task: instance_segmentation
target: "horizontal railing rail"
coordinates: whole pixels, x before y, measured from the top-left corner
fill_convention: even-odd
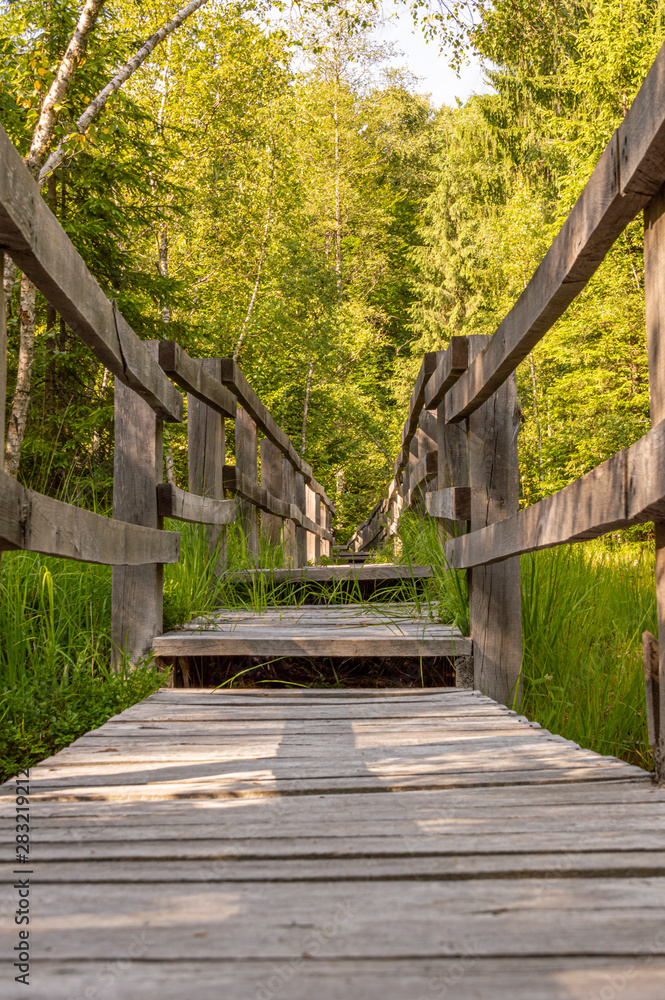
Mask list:
[[[0,126],[0,277],[5,252],[22,270],[69,327],[115,377],[113,517],[105,517],[25,488],[0,469],[0,549],[29,551],[113,566],[112,637],[117,656],[145,657],[162,628],[163,566],[180,558],[180,533],[163,530],[163,517],[206,525],[210,550],[220,573],[225,569],[227,525],[239,522],[250,560],[259,560],[259,512],[264,535],[272,545],[283,545],[287,564],[297,567],[332,555],[334,505],[287,435],[260,400],[233,359],[193,359],[174,341],[142,341],[99,285],[44,200],[39,189],[4,130]],[[163,479],[162,422],[182,422],[185,411],[182,389],[187,395],[188,491]],[[3,306],[0,312],[0,387],[2,391],[1,437],[4,442],[4,399],[6,383],[6,319]],[[226,420],[234,423],[235,465],[226,463]]]

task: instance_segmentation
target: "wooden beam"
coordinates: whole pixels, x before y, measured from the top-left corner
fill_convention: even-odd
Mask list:
[[[505,705],[519,700],[522,652],[520,566],[519,559],[513,557],[496,566],[479,565],[469,573],[469,610],[474,661],[474,687]],[[516,378],[513,374],[487,401],[468,418],[468,465],[471,496],[470,523],[471,531],[502,520],[519,509],[519,477],[517,443],[520,414],[517,399]],[[482,350],[487,338],[472,335],[469,339],[470,361]]]
[[[187,393],[188,484],[190,494],[211,499],[216,502],[224,502],[223,471],[225,460],[225,420],[220,408],[210,406],[200,394]],[[213,394],[217,388],[226,393],[220,381],[221,362],[219,358],[187,359],[192,365],[186,365],[187,382],[194,387],[209,389],[211,382]],[[228,561],[227,530],[223,524],[213,523],[206,530],[209,555],[216,558],[215,572],[218,576],[225,571]],[[233,414],[235,417],[236,402],[232,399]],[[173,352],[177,361],[181,360],[177,352]],[[162,343],[158,348],[162,358]],[[218,398],[218,402],[224,402],[223,398]],[[194,369],[200,372],[198,377]]]
[[[471,513],[471,495],[469,487],[449,487],[428,493],[425,498],[425,502],[428,513],[433,517],[453,521],[466,521],[470,519]]]
[[[508,557],[551,547],[595,538],[612,531],[665,516],[665,420],[637,442],[556,493],[506,519],[448,542],[446,548],[447,558],[459,569],[497,562]]]
[[[235,501],[219,499],[197,495],[180,489],[170,482],[157,485],[158,505],[158,511],[161,517],[168,517],[187,522],[211,525],[224,525],[236,520],[237,510]]]
[[[410,486],[412,492],[420,487],[425,483],[429,483],[438,476],[438,455],[437,451],[429,451],[416,463],[412,471]]]
[[[657,57],[625,117],[611,139],[558,235],[524,291],[503,321],[488,346],[449,392],[446,402],[447,420],[454,421],[462,419],[483,403],[503,382],[553,325],[595,272],[613,243],[631,221],[656,193],[665,180],[665,47],[661,47]]]
[[[303,475],[310,487],[321,496],[326,504],[334,511],[334,505],[321,485],[314,479],[312,469],[297,453],[289,437],[277,423],[251,387],[234,359],[223,359],[221,381],[232,390],[238,401],[252,418],[260,431],[287,457],[295,470]]]
[[[169,532],[112,519],[29,490],[5,473],[0,471],[0,549],[29,551],[77,561],[116,566],[141,566],[147,562],[172,563],[179,561],[180,533]]]
[[[644,236],[645,293],[647,347],[649,378],[650,414],[652,426],[662,426],[665,419],[665,274],[665,184],[646,207],[644,218],[645,225]],[[665,510],[655,512],[655,568],[658,623],[657,666],[651,686],[647,686],[647,697],[658,698],[658,704],[653,703],[651,709],[654,728],[654,758],[657,778],[661,781],[665,770],[665,735],[661,722],[665,717]]]
[[[115,518],[152,529],[161,529],[162,521],[158,511],[156,486],[163,478],[162,422],[148,404],[116,377],[115,381],[113,514]],[[124,653],[134,662],[148,655],[154,638],[163,629],[163,565],[157,561],[138,566],[115,566],[112,575],[112,638],[114,662],[119,663]],[[149,347],[157,356],[157,346],[153,344]]]
[[[295,490],[296,504],[301,516],[300,520],[296,524],[296,539],[297,561],[297,566],[306,566],[308,561],[307,550],[307,532],[303,522],[307,515],[306,508],[306,486],[305,479],[302,473],[296,472],[295,479]]]
[[[236,402],[234,395],[222,384],[218,377],[209,372],[198,360],[191,357],[174,341],[161,341],[159,345],[159,363],[164,372],[191,395],[214,410],[224,418],[235,418]],[[219,371],[221,366],[216,365],[214,370]]]
[[[445,352],[428,352],[424,357],[410,399],[408,415],[402,433],[401,448],[395,463],[394,474],[398,476],[409,460],[410,447],[417,430],[419,418],[424,405],[426,387],[436,368],[439,358]]]
[[[181,421],[183,406],[182,396],[175,388],[112,302],[106,296],[42,197],[38,187],[4,129],[0,126],[0,251],[5,250],[25,273],[73,331],[122,383],[134,389],[163,420]]]
[[[5,438],[6,403],[7,352],[7,333],[6,312],[4,292],[4,254],[0,251],[0,471],[4,470]]]
[[[298,526],[312,532],[317,533],[323,538],[332,541],[333,537],[332,532],[317,524],[302,514],[298,506],[273,496],[264,487],[259,485],[249,477],[245,476],[234,466],[224,466],[223,475],[223,482],[226,489],[251,502],[259,509],[283,518],[288,518]]]
[[[468,345],[466,337],[452,337],[446,350],[440,353],[435,370],[425,388],[425,406],[427,410],[434,410],[438,408],[447,392],[464,373],[468,366]]]
[[[282,454],[279,448],[267,438],[263,438],[260,443],[261,471],[261,485],[269,493],[276,497],[282,496],[283,491],[282,474]],[[275,548],[281,544],[282,524],[281,518],[262,510],[261,517],[262,534],[271,546]]]
[[[296,529],[297,524],[291,517],[290,510],[297,512],[295,504],[295,471],[292,464],[286,456],[282,454],[282,495],[289,511],[285,516],[283,523],[284,555],[286,562],[292,566],[297,566]]]
[[[237,407],[235,422],[235,453],[236,467],[244,479],[254,483],[258,486],[258,436],[256,423],[251,415],[243,407]],[[251,501],[244,501],[241,506],[239,522],[242,526],[247,553],[256,559],[259,551],[258,520],[257,508]]]

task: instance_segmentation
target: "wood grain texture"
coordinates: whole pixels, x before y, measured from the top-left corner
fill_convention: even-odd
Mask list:
[[[221,364],[216,364],[209,368],[199,360],[192,358],[174,341],[159,341],[159,359],[160,367],[182,388],[225,418],[234,418],[236,409],[235,396],[220,382]]]
[[[282,457],[282,483],[284,502],[288,505],[289,513],[285,515],[283,526],[284,553],[285,561],[289,566],[297,566],[296,527],[297,521],[293,518],[299,514],[296,506],[295,479],[295,471],[287,456]]]
[[[187,399],[188,483],[190,494],[201,496],[215,502],[224,502],[223,473],[226,447],[224,418],[220,407],[211,407],[200,396],[189,392]],[[222,389],[220,381],[221,359],[207,358],[196,360],[191,359],[194,371],[188,370],[188,379],[195,388],[198,383],[205,387],[209,381]],[[211,524],[207,530],[208,550],[211,556],[216,555],[216,572],[220,575],[227,567],[227,530],[222,522]],[[235,404],[232,400],[232,411],[235,415]],[[162,343],[159,347],[161,359]]]
[[[417,430],[419,418],[425,402],[425,392],[427,384],[434,373],[439,359],[444,352],[430,352],[425,355],[411,395],[407,419],[404,426],[402,435],[401,448],[395,463],[394,473],[397,479],[409,460],[410,447]]]
[[[210,525],[224,525],[236,520],[236,503],[232,500],[222,500],[211,497],[199,496],[180,489],[171,483],[164,483],[157,486],[158,504],[158,511],[161,516],[194,523],[200,523]]]
[[[346,564],[326,566],[242,571],[234,574],[234,580],[245,581],[253,578],[258,574],[276,582],[297,581],[327,582],[345,580],[372,581],[389,581],[427,579],[432,578],[432,570],[430,566],[423,567],[402,565],[372,563],[365,565],[352,565]]]
[[[474,662],[474,686],[503,704],[519,697],[522,650],[520,569],[519,558],[512,558],[495,565],[479,565],[471,571],[469,581],[469,606]],[[519,509],[519,475],[517,441],[520,418],[515,377],[511,376],[482,406],[471,414],[468,423],[468,467],[471,498],[470,521],[471,532],[504,519]],[[487,341],[485,336],[468,337],[470,361],[479,355]]]
[[[0,250],[6,250],[72,330],[122,383],[133,388],[164,420],[181,421],[183,412],[182,397],[165,375],[158,363],[99,286],[41,195],[38,187],[4,130],[0,125]]]
[[[661,518],[665,510],[665,420],[635,443],[560,491],[497,523],[448,542],[446,548],[448,557],[459,569],[494,562],[510,556],[567,543],[587,540],[630,525]]]
[[[162,481],[163,467],[162,438],[162,423],[146,401],[116,378],[115,383],[113,512],[114,518],[153,529],[162,528],[162,520],[158,511],[156,486]],[[153,638],[162,631],[163,587],[163,566],[160,562],[137,566],[114,566],[112,577],[112,644],[115,659],[124,652],[135,662],[146,655],[151,647]],[[157,353],[155,344],[150,344],[148,349]]]
[[[453,521],[466,521],[470,519],[471,513],[471,492],[469,487],[458,486],[438,490],[428,493],[425,499],[427,510],[431,517]]]
[[[243,481],[258,489],[258,441],[257,426],[251,415],[243,407],[237,407],[235,422],[235,450],[236,468]],[[258,559],[259,544],[258,525],[258,511],[251,501],[243,500],[240,506],[238,525],[242,527],[244,541],[248,555],[254,560]]]
[[[0,300],[0,472],[4,471],[5,433],[5,423],[7,368],[7,323],[4,293],[4,268],[5,262],[4,253],[0,252],[0,286],[3,290],[3,294]]]
[[[261,470],[260,485],[266,489],[267,493],[277,498],[281,498],[283,494],[282,469],[282,454],[279,448],[267,438],[263,438],[260,443],[260,454]],[[282,532],[282,518],[262,510],[261,517],[261,527],[263,536],[273,548],[280,545]]]
[[[629,1000],[660,1000],[665,982],[665,940],[658,929],[665,916],[665,796],[639,768],[578,749],[475,692],[431,690],[190,691],[159,691],[32,770],[31,796],[36,854],[31,930],[41,947],[33,956],[31,981],[35,996],[57,1000],[95,992],[101,984],[111,998],[185,997],[195,982],[197,998],[259,998],[282,993],[297,1000],[394,1000],[449,995],[461,1000],[580,1000],[613,990]],[[0,815],[15,816],[14,783],[0,787]],[[1,945],[11,951],[13,933],[7,924]],[[345,616],[355,610],[346,604],[333,612]]]
[[[424,405],[429,410],[436,410],[442,402],[447,392],[462,375],[468,366],[468,346],[466,337],[452,337],[446,350],[439,353],[435,370],[426,385]]]

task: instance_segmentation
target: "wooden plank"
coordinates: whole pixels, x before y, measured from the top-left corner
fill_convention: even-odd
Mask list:
[[[156,361],[97,283],[41,195],[38,187],[4,129],[0,127],[0,249],[5,250],[37,287],[74,332],[121,382],[133,388],[163,420],[178,421],[182,419],[182,396],[168,380]]]
[[[4,290],[4,253],[0,252],[0,288],[3,292],[0,296],[0,472],[4,471],[5,436],[7,372],[7,323]]]
[[[199,360],[191,358],[178,344],[172,341],[160,341],[159,346],[159,365],[177,384],[191,395],[214,410],[225,418],[235,418],[236,404],[235,397],[219,380],[221,365],[215,365],[214,370],[208,370]]]
[[[665,185],[658,192],[646,208],[644,218],[645,295],[651,427],[665,424],[665,278],[662,271],[665,266]],[[650,661],[645,666],[647,677],[647,710],[651,723],[651,737],[657,778],[661,781],[665,770],[665,734],[661,720],[665,719],[665,502],[662,511],[655,514],[655,568],[658,621],[658,642],[656,646],[657,665],[655,671]],[[652,455],[647,474],[659,456]],[[665,159],[660,166],[665,167]]]
[[[479,565],[472,570],[469,579],[469,613],[473,642],[474,686],[503,704],[519,698],[522,650],[520,567],[518,558],[505,560],[496,566]],[[470,524],[472,532],[507,517],[519,508],[519,476],[517,438],[520,419],[515,376],[510,376],[489,400],[471,414],[468,423],[468,465],[471,496]],[[468,337],[470,362],[480,354],[487,340],[485,336]]]
[[[317,496],[305,483],[305,515],[316,524],[316,502]],[[305,564],[315,565],[317,561],[316,554],[316,540],[319,536],[307,531],[306,536],[306,555]]]
[[[283,523],[284,555],[285,563],[293,568],[298,565],[296,540],[296,530],[297,520],[294,520],[293,514],[297,516],[298,512],[295,502],[296,497],[295,490],[295,471],[287,456],[282,457],[282,473],[283,497],[289,511]]]
[[[113,513],[115,518],[153,529],[162,528],[162,519],[158,512],[156,486],[163,478],[162,422],[146,401],[116,378],[115,383]],[[111,632],[113,656],[116,663],[126,654],[134,663],[148,654],[154,637],[163,630],[163,564],[154,562],[138,566],[114,566],[112,577],[112,627]],[[149,345],[150,352],[157,356],[155,343]]]
[[[510,556],[563,544],[587,540],[632,524],[641,523],[663,516],[665,512],[665,420],[636,442],[563,489],[502,521],[448,542],[446,548],[448,558],[459,568],[495,562]]]
[[[188,478],[189,493],[211,501],[213,507],[224,502],[223,472],[226,446],[224,417],[219,407],[213,408],[201,399],[200,395],[188,392],[187,403]],[[206,531],[209,555],[216,558],[216,571],[218,575],[225,571],[227,564],[227,530],[222,522],[214,522]],[[199,372],[199,376],[188,369],[189,380],[194,387],[201,385],[206,386],[209,381],[220,388],[221,361],[217,358],[208,358],[195,361],[190,359],[192,368]],[[162,343],[159,347],[161,359]],[[235,403],[232,411],[235,415]]]
[[[329,566],[255,570],[244,571],[234,574],[233,579],[237,581],[247,581],[254,578],[258,574],[278,583],[289,581],[335,582],[343,580],[374,581],[390,581],[428,579],[432,577],[432,570],[430,566],[425,567],[376,563],[365,565],[333,565]]]
[[[449,420],[462,419],[489,397],[551,327],[589,280],[620,233],[656,193],[665,179],[665,52],[662,46],[657,57],[626,115],[601,156],[590,178],[550,249],[515,305],[500,325],[492,341],[448,395],[446,413]]]
[[[445,352],[439,352],[436,368],[425,387],[425,397],[424,404],[427,410],[435,410],[441,405],[447,392],[464,373],[468,366],[468,346],[466,337],[452,337]]]
[[[471,654],[471,642],[464,638],[416,636],[402,635],[379,636],[371,627],[367,636],[324,633],[320,636],[303,630],[293,635],[284,634],[285,630],[277,630],[263,637],[258,629],[245,630],[240,626],[228,632],[175,632],[155,637],[152,645],[156,655],[167,656],[249,655],[271,657],[285,656],[340,657],[461,656]]]
[[[410,479],[410,484],[411,492],[436,479],[438,474],[438,451],[429,451],[424,454],[414,466]]]
[[[610,954],[596,957],[565,956],[511,959],[482,958],[472,953],[469,944],[456,958],[394,958],[387,960],[320,958],[309,962],[296,953],[283,963],[259,959],[226,961],[208,957],[205,961],[133,962],[128,977],[110,974],[108,961],[32,960],[34,982],[50,1000],[70,1000],[75,996],[92,996],[104,983],[104,1000],[125,1000],[128,981],[131,985],[132,1000],[182,1000],[195,981],[198,1000],[217,1000],[221,996],[252,998],[274,995],[276,987],[288,988],[288,1000],[345,1000],[353,983],[353,996],[374,1000],[403,1000],[407,998],[444,997],[453,986],[455,1000],[559,1000],[581,998],[615,1000],[606,991],[620,989],[621,1000],[662,1000],[665,983],[665,962],[657,956],[618,958]],[[318,953],[317,938],[313,938],[309,948]],[[324,932],[317,927],[311,933],[319,935]],[[331,921],[336,915],[334,911],[325,918]]]
[[[249,483],[258,490],[258,441],[257,426],[251,415],[243,407],[238,407],[235,420],[235,452],[236,468],[245,483]],[[245,547],[250,560],[254,561],[258,560],[259,545],[257,508],[251,500],[244,499],[241,504],[238,524],[242,529]],[[222,369],[224,364],[224,359],[222,359]]]
[[[267,438],[263,438],[260,443],[261,475],[260,485],[265,488],[268,493],[275,497],[281,497],[283,491],[282,476],[282,454],[279,448]],[[261,526],[263,536],[274,549],[281,544],[282,522],[280,518],[272,514],[262,511],[261,516]]]
[[[189,522],[213,525],[221,525],[229,523],[236,519],[236,503],[232,500],[222,500],[211,497],[204,497],[181,490],[172,483],[162,483],[157,486],[158,502],[158,511],[161,516]]]
[[[0,549],[31,551],[78,561],[120,566],[139,566],[147,562],[173,563],[179,560],[180,536],[175,532],[167,532],[101,516],[92,512],[42,495],[27,489],[5,473],[0,471]]]
[[[403,428],[401,449],[396,460],[394,471],[395,477],[398,478],[408,461],[411,442],[416,432],[420,415],[424,405],[426,387],[436,368],[438,361],[444,352],[430,352],[425,355],[411,395],[407,419]]]
[[[297,559],[296,563],[299,567],[307,565],[307,532],[305,527],[306,509],[306,485],[304,476],[300,472],[296,471],[295,478],[295,503],[301,516],[298,522],[296,520],[296,549]]]
[[[471,513],[471,492],[469,487],[458,486],[437,490],[426,495],[425,500],[428,513],[433,517],[453,521],[466,521],[470,519]]]
[[[233,359],[223,359],[221,379],[224,384],[231,389],[239,402],[261,431],[289,460],[294,469],[302,474],[312,489],[320,495],[328,506],[334,511],[334,505],[321,485],[314,479],[311,468],[297,453],[289,437],[276,422],[268,410],[262,403]]]

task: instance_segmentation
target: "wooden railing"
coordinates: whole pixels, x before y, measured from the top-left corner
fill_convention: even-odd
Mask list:
[[[174,342],[140,340],[114,304],[105,295],[47,205],[14,146],[0,126],[0,279],[5,252],[12,258],[72,330],[115,377],[113,515],[111,519],[24,488],[2,470],[0,448],[0,550],[18,549],[113,566],[112,639],[116,657],[126,654],[135,660],[149,653],[154,637],[162,632],[163,564],[179,561],[180,533],[163,530],[163,517],[207,525],[210,549],[218,554],[220,570],[225,565],[225,526],[239,518],[249,552],[258,555],[260,515],[263,532],[273,545],[283,541],[287,561],[297,566],[331,555],[334,505],[286,434],[262,404],[233,359],[193,359]],[[183,397],[176,385],[187,392],[188,491],[163,481],[162,423],[183,421]],[[0,442],[4,442],[6,371],[6,316],[0,307]],[[235,465],[225,464],[225,422],[229,419],[235,424]]]
[[[665,717],[665,363],[665,50],[663,46],[627,114],[610,141],[556,239],[520,297],[491,337],[453,337],[446,350],[425,356],[412,396],[393,481],[386,497],[352,539],[354,550],[370,546],[393,531],[401,508],[419,502],[432,517],[459,524],[458,537],[449,537],[444,550],[451,565],[470,571],[470,609],[476,687],[505,702],[520,691],[521,642],[519,554],[594,537],[647,520],[655,523],[657,588],[660,646],[658,672],[650,684],[651,741],[662,758],[663,740],[658,720]],[[515,369],[583,289],[625,227],[643,210],[644,224],[646,325],[652,430],[634,444],[557,493],[519,511],[517,448],[519,421]]]

